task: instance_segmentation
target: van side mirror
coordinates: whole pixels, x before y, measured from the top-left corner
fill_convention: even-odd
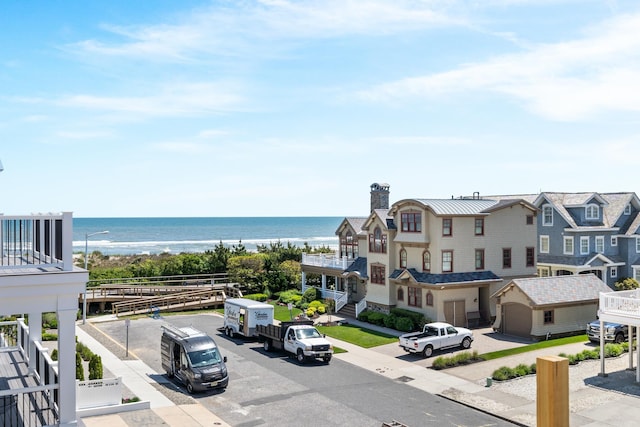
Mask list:
[[[225,362],[226,364],[227,360],[227,356],[224,356],[223,358],[223,362]]]

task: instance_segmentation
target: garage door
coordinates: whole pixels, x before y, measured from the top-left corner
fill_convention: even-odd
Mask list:
[[[450,324],[456,326],[466,326],[465,300],[458,300],[456,301],[448,301],[444,302],[444,307],[445,321]]]
[[[522,304],[510,303],[502,306],[504,323],[503,328],[503,333],[511,335],[529,338],[531,334],[532,320],[532,312],[531,308]]]

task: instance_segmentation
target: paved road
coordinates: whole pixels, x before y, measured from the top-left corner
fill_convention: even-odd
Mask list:
[[[197,394],[193,398],[232,425],[244,427],[266,425],[291,426],[311,425],[334,426],[380,426],[383,421],[397,420],[411,426],[511,426],[511,423],[403,384],[402,379],[390,379],[337,359],[326,365],[320,362],[300,365],[293,359],[277,353],[265,353],[259,343],[240,339],[230,340],[217,332],[217,328],[223,324],[220,317],[208,315],[172,316],[165,319],[140,319],[131,322],[129,329],[129,350],[157,372],[162,372],[159,350],[161,326],[167,321],[177,326],[193,326],[206,332],[215,338],[228,360],[230,384],[226,391]],[[123,320],[95,325],[122,345],[126,345],[126,330]]]

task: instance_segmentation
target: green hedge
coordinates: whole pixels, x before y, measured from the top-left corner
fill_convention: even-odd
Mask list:
[[[243,298],[252,300],[257,301],[263,302],[267,301],[268,297],[268,295],[263,293],[254,293],[256,294],[252,294],[244,295]]]
[[[408,310],[393,308],[390,314],[366,310],[358,315],[358,320],[380,326],[383,326],[403,332],[408,332],[416,330],[421,330],[422,326],[429,321],[422,314]]]

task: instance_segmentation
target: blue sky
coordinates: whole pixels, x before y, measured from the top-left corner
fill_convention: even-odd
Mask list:
[[[599,0],[295,1],[283,0],[205,1],[187,0],[59,2],[42,1],[4,1],[0,13],[0,154],[2,163],[0,212],[7,214],[72,211],[76,217],[179,216],[360,216],[369,213],[369,184],[382,181],[391,184],[391,202],[406,198],[444,198],[474,194],[518,194],[545,191],[637,191],[635,173],[640,156],[640,2]]]

